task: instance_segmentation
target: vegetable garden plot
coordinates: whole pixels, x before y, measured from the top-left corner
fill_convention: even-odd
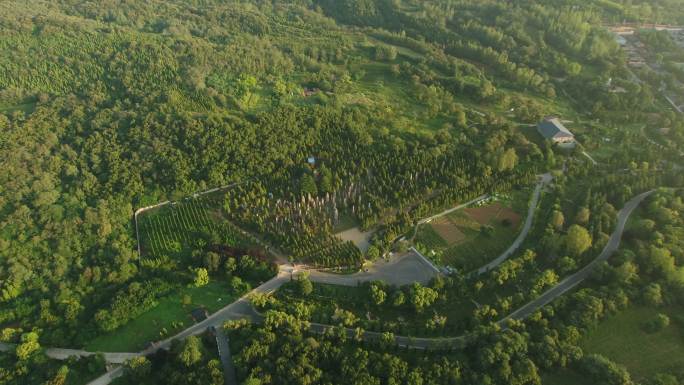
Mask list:
[[[451,246],[455,244],[459,243],[466,239],[466,235],[455,225],[446,217],[442,217],[433,221],[430,225],[437,234],[445,241],[447,245]]]

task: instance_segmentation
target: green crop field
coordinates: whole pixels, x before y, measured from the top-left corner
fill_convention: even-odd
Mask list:
[[[429,250],[438,250],[443,249],[448,246],[444,240],[435,231],[430,225],[425,224],[425,225],[420,226],[418,232],[416,236],[417,242]]]
[[[179,251],[180,245],[189,242],[193,232],[209,232],[217,226],[208,216],[206,203],[200,199],[191,199],[180,203],[172,203],[152,212],[141,215],[139,219],[140,232],[146,249],[152,255],[161,255],[170,252]]]
[[[442,255],[442,263],[469,271],[485,264],[507,249],[517,236],[522,225],[530,196],[531,189],[524,189],[519,191],[515,191],[506,196],[498,197],[497,202],[504,208],[488,220],[487,225],[492,227],[489,232],[482,232],[479,224],[472,215],[459,211],[449,215],[449,219],[458,226],[467,237],[464,241],[454,245],[444,251]],[[503,219],[515,214],[519,215],[517,224],[505,223]]]

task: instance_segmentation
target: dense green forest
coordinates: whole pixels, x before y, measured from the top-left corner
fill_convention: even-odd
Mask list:
[[[631,229],[629,248],[621,252],[619,265],[605,267],[589,288],[575,293],[532,320],[500,333],[491,323],[589,262],[605,245],[620,207],[633,195],[661,186],[678,187],[684,182],[678,163],[684,143],[684,119],[660,97],[661,83],[681,78],[681,49],[664,33],[639,32],[669,73],[627,68],[625,53],[605,26],[622,23],[684,24],[684,11],[678,0],[631,1],[308,0],[3,1],[0,8],[0,342],[16,344],[16,351],[0,352],[0,384],[80,384],[104,370],[101,356],[58,363],[43,356],[41,346],[106,349],[108,343],[139,347],[184,329],[192,307],[215,309],[220,298],[237,298],[277,274],[273,250],[311,266],[353,271],[397,248],[394,240],[409,233],[418,219],[486,193],[504,193],[533,185],[537,175],[553,170],[555,181],[543,197],[532,234],[522,249],[499,269],[478,279],[453,275],[424,287],[389,288],[380,284],[358,288],[359,298],[338,298],[335,307],[300,294],[294,282],[260,309],[268,311],[265,326],[233,325],[239,380],[249,384],[369,383],[538,384],[540,374],[559,367],[612,384],[629,384],[629,377],[606,358],[578,352],[580,331],[589,327],[587,306],[623,308],[647,288],[646,278],[618,280],[615,276],[636,269],[662,292],[662,303],[681,307],[681,195],[659,192],[640,223],[653,238]],[[337,335],[310,335],[305,322],[330,320],[337,312],[354,319],[349,326],[416,335],[450,335],[475,330],[477,343],[462,352],[416,354],[381,342],[368,347]],[[127,364],[125,383],[155,383],[150,367],[179,383],[217,382],[219,368],[204,338],[179,343],[166,355]],[[547,114],[568,120],[580,144],[571,151],[540,138],[533,126]],[[343,218],[374,234],[367,254],[334,236]],[[140,317],[157,312],[166,320],[144,334],[129,333]],[[406,314],[403,325],[388,317],[364,321],[366,311],[389,315]],[[644,141],[664,126],[669,132],[667,140]],[[190,364],[179,363],[187,350],[200,351]],[[166,201],[170,204],[135,214],[138,209]],[[586,150],[599,161],[593,167],[581,153]],[[370,301],[380,293],[399,302]],[[417,306],[418,292],[434,298]],[[569,246],[571,235],[590,244]],[[335,295],[316,285],[314,293]],[[452,314],[444,310],[461,306],[463,311]],[[209,196],[194,194],[221,187]],[[300,314],[290,315],[294,301]],[[649,256],[661,261],[650,267]]]

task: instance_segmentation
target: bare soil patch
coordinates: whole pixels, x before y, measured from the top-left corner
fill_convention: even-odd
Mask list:
[[[481,207],[464,209],[464,212],[481,225],[489,224],[492,219],[496,217],[499,212],[503,207],[500,203],[496,202],[496,203],[489,205]]]
[[[362,232],[359,227],[355,227],[336,234],[336,236],[344,241],[351,241],[356,246],[364,253],[367,251],[370,246],[370,241],[374,231],[370,231]]]
[[[445,217],[441,217],[433,221],[430,225],[437,234],[450,246],[461,242],[466,239],[466,236],[458,227]]]

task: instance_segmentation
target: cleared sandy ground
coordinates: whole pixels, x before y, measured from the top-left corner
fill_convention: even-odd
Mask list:
[[[360,249],[363,254],[368,250],[373,232],[371,231],[362,232],[359,227],[355,227],[350,229],[336,234],[337,237],[345,241],[350,241]]]

